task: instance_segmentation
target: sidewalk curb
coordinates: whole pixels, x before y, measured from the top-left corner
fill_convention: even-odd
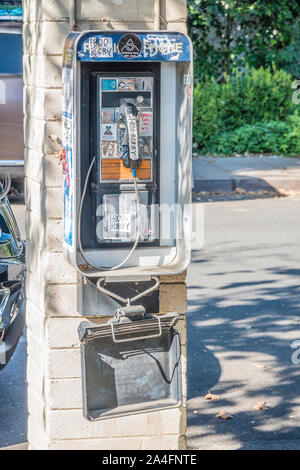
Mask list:
[[[296,193],[300,193],[300,180],[298,179],[266,177],[268,178],[242,177],[234,177],[230,179],[200,179],[194,180],[193,192],[199,192],[203,191],[208,192],[233,192],[236,188],[240,188],[248,192],[251,191],[267,191],[276,193],[287,192],[291,191]]]
[[[202,157],[193,158],[192,167],[193,165],[194,192],[233,192],[238,188],[248,192],[266,191],[278,194],[291,192],[300,193],[300,159],[289,158],[280,156],[256,157],[231,157],[221,158]]]
[[[208,192],[229,192],[233,191],[233,184],[232,180],[224,180],[218,179],[214,180],[210,179],[204,179],[202,180],[194,180],[194,183],[193,192],[199,192],[203,191]]]

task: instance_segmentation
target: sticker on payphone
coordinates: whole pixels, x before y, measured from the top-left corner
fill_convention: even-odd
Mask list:
[[[121,155],[123,153],[125,144],[126,128],[126,126],[121,124],[118,127],[118,151]]]
[[[152,136],[153,127],[152,122],[152,112],[150,111],[140,111],[139,114],[139,135],[142,136]]]
[[[100,36],[93,36],[89,38],[89,51],[90,57],[105,58],[112,58],[113,56],[113,41],[112,37]]]
[[[116,91],[117,87],[117,80],[115,79],[102,79],[102,90],[105,91]]]
[[[139,152],[140,156],[144,157],[148,157],[152,155],[152,139],[149,137],[140,137],[139,140]]]
[[[117,143],[115,142],[102,142],[101,147],[101,155],[105,158],[119,157],[118,152]]]
[[[120,111],[120,109],[119,108],[115,108],[114,111],[114,121],[116,122],[121,121],[122,117]]]
[[[135,91],[136,87],[136,80],[134,79],[119,79],[118,82],[118,90],[123,91]]]
[[[136,80],[136,90],[139,91],[143,91],[141,90],[147,91],[151,91],[152,89],[152,84],[153,80],[152,77],[138,77]]]
[[[101,208],[99,220],[96,231],[98,240],[104,242],[130,241],[134,240],[137,234],[137,222],[138,220],[136,210],[136,197],[135,193],[122,193],[118,194],[108,194],[103,196]],[[148,198],[150,194],[146,191],[140,191],[140,239],[144,241],[153,241],[155,238],[155,226],[154,205],[149,204]]]
[[[101,111],[101,123],[113,123],[114,121],[114,108],[103,108]]]
[[[115,124],[102,124],[101,127],[101,140],[104,141],[116,141],[117,139],[117,125]]]
[[[131,233],[131,214],[108,214],[107,219],[107,231],[110,232],[116,232]]]
[[[97,229],[97,236],[104,240],[115,239],[126,239],[130,240],[135,236],[136,228],[134,221],[136,216],[136,200],[133,198],[134,194],[108,194],[103,196],[103,217]]]

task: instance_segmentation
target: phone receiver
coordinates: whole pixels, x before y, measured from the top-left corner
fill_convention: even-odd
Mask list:
[[[126,168],[137,169],[141,164],[141,159],[139,155],[139,143],[138,128],[137,121],[138,111],[135,105],[131,103],[123,103],[120,108],[120,111],[127,126],[128,144],[122,156],[123,163]]]

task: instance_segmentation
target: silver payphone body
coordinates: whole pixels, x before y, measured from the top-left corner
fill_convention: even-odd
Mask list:
[[[191,197],[192,48],[189,38],[181,33],[165,32],[86,31],[70,33],[65,42],[63,64],[62,156],[64,163],[64,214],[63,248],[66,259],[78,269],[78,311],[85,317],[100,316],[111,317],[107,323],[82,322],[78,328],[82,360],[83,414],[89,421],[180,406],[182,402],[181,348],[179,334],[174,327],[180,316],[175,311],[159,316],[158,289],[160,275],[176,274],[186,269],[190,259]]]
[[[190,259],[189,235],[191,228],[191,150],[192,92],[192,47],[188,37],[180,33],[160,31],[155,32],[87,31],[70,33],[65,41],[63,65],[63,123],[62,150],[65,168],[64,187],[64,226],[63,243],[65,257],[75,266],[86,272],[90,269],[101,272],[104,276],[145,275],[164,275],[178,273],[186,268]]]

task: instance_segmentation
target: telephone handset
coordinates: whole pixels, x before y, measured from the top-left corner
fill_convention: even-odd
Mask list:
[[[125,150],[121,158],[125,167],[135,171],[141,164],[141,159],[139,155],[139,141],[137,120],[138,118],[138,111],[135,105],[131,103],[123,103],[120,108],[120,112],[124,119],[127,127],[126,132],[124,139],[125,145],[124,144]]]

